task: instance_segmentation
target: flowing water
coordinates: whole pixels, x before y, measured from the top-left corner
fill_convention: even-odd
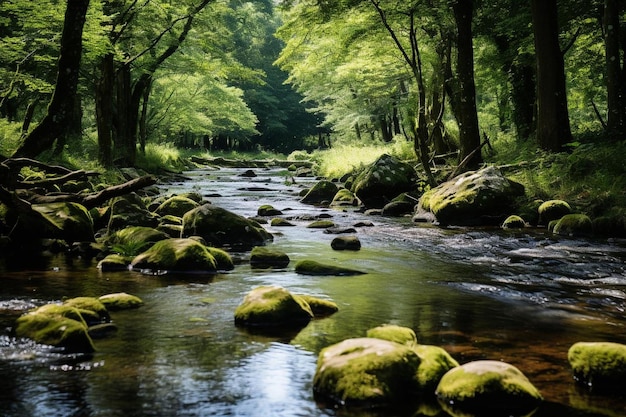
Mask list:
[[[626,344],[626,242],[555,238],[540,230],[509,233],[494,229],[444,229],[412,224],[409,219],[370,218],[350,210],[332,210],[300,205],[297,193],[314,180],[286,177],[284,169],[258,170],[256,179],[242,178],[240,169],[189,171],[190,180],[161,186],[165,194],[198,191],[211,202],[245,216],[254,216],[260,204],[272,204],[290,218],[295,227],[268,228],[276,236],[271,246],[288,253],[292,261],[287,269],[270,271],[251,270],[243,253],[232,254],[238,263],[232,272],[214,275],[174,275],[148,276],[133,272],[99,273],[93,261],[57,257],[7,261],[0,271],[0,416],[343,416],[347,417],[449,415],[431,406],[427,411],[396,412],[337,409],[315,401],[311,387],[318,353],[324,347],[351,337],[364,336],[367,329],[386,323],[412,327],[421,343],[442,346],[461,363],[479,359],[503,360],[520,368],[546,398],[534,416],[626,416],[626,394],[599,395],[576,386],[567,362],[567,350],[576,341],[612,341]],[[11,336],[10,329],[18,315],[38,305],[77,296],[96,296],[122,291],[140,296],[146,304],[141,309],[111,313],[118,330],[113,336],[95,341],[98,352],[91,355],[70,355]],[[341,309],[331,317],[315,320],[297,333],[255,334],[234,326],[233,312],[246,293],[258,285],[279,285],[297,293],[305,293],[334,300]],[[351,226],[360,221],[371,221],[375,226],[356,229],[363,248],[357,252],[336,252],[329,247],[334,236],[305,226],[322,214],[341,226]],[[306,258],[355,268],[368,273],[357,277],[300,276],[293,271],[294,262]]]

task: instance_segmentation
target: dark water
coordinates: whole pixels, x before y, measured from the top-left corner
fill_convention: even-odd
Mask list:
[[[414,328],[421,343],[443,346],[461,363],[478,359],[504,360],[520,368],[547,399],[534,416],[626,416],[626,394],[607,396],[589,393],[574,384],[567,362],[567,349],[576,341],[609,341],[626,343],[626,245],[622,242],[559,239],[538,232],[504,233],[498,230],[441,229],[414,225],[407,219],[366,218],[350,211],[326,210],[298,204],[297,192],[312,180],[296,179],[296,184],[286,185],[283,170],[257,170],[257,179],[239,178],[240,169],[188,172],[193,181],[162,186],[166,194],[195,189],[214,203],[248,217],[255,215],[259,204],[272,204],[290,218],[296,227],[270,228],[276,238],[271,245],[289,254],[292,262],[289,268],[271,272],[250,270],[245,253],[233,254],[238,263],[235,270],[226,274],[183,276],[147,276],[132,272],[101,274],[91,261],[71,260],[59,257],[2,267],[0,275],[0,416],[397,416],[448,416],[433,406],[405,413],[334,409],[314,402],[312,384],[317,355],[322,348],[347,338],[363,336],[367,329],[387,322]],[[70,356],[10,336],[10,329],[18,315],[35,306],[76,296],[98,296],[120,290],[142,297],[146,305],[138,310],[112,313],[119,330],[111,338],[96,340],[97,353],[89,356]],[[328,318],[313,321],[299,333],[272,335],[252,334],[233,326],[233,311],[247,292],[258,285],[279,285],[293,291],[335,300],[341,311]],[[333,236],[305,226],[311,222],[301,216],[327,214],[340,226],[350,226],[360,220],[371,220],[376,226],[357,229],[363,248],[360,252],[335,252],[329,247]],[[351,277],[302,277],[293,271],[294,262],[306,258],[339,264],[367,271],[366,275]]]

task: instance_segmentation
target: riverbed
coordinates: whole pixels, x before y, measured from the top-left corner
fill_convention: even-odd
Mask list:
[[[517,366],[541,392],[546,400],[534,416],[626,416],[626,394],[601,395],[576,386],[567,362],[567,349],[577,341],[626,342],[626,241],[558,238],[541,229],[507,232],[497,229],[440,228],[413,224],[409,218],[368,217],[352,208],[330,209],[300,204],[298,194],[316,180],[292,177],[283,169],[255,169],[256,178],[241,177],[244,169],[226,168],[187,171],[188,180],[158,185],[166,195],[196,190],[212,203],[247,217],[255,216],[260,205],[272,204],[295,226],[266,228],[275,236],[269,245],[288,254],[292,264],[281,270],[252,270],[247,261],[248,253],[232,253],[237,265],[232,272],[209,275],[145,275],[132,271],[100,273],[95,260],[70,258],[62,255],[5,262],[0,270],[0,416],[319,416],[448,416],[431,404],[422,411],[347,410],[316,402],[313,396],[312,383],[318,353],[324,347],[348,338],[364,336],[367,329],[386,323],[412,327],[421,343],[441,346],[461,363],[479,359],[503,360]],[[91,355],[70,355],[11,336],[10,328],[19,315],[35,306],[77,296],[95,296],[122,291],[142,297],[145,304],[141,309],[111,313],[118,330],[113,336],[95,341],[97,351]],[[327,318],[314,320],[299,332],[262,334],[235,327],[233,313],[247,292],[260,285],[280,285],[293,292],[310,294],[337,302],[340,311]],[[327,217],[343,228],[370,221],[371,225],[354,228],[363,246],[359,252],[332,251],[330,244],[335,235],[306,227],[314,218]],[[367,274],[351,277],[305,276],[296,274],[292,265],[305,258],[360,269]]]

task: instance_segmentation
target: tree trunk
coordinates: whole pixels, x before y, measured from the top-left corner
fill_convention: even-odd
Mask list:
[[[563,145],[572,141],[567,103],[563,57],[558,40],[559,33],[558,28],[558,17],[556,0],[532,0],[532,14],[537,70],[537,137],[538,145],[544,150],[557,152],[562,151]]]
[[[531,66],[520,63],[513,63],[510,68],[510,75],[509,79],[512,87],[511,96],[513,107],[513,122],[516,128],[518,140],[524,141],[530,137],[534,130],[536,93],[535,88],[536,83],[535,78],[535,71]]]
[[[23,143],[14,153],[13,157],[35,157],[44,151],[52,148],[54,141],[63,135],[67,124],[72,115],[79,76],[80,62],[82,51],[82,34],[88,8],[89,0],[68,0],[65,15],[55,89],[46,115],[40,123],[25,139]]]
[[[114,59],[113,54],[107,54],[102,59],[100,63],[100,75],[96,83],[96,96],[95,100],[96,110],[96,122],[98,134],[98,148],[99,152],[98,157],[99,161],[103,166],[108,167],[113,165],[112,142],[113,118],[113,96],[114,74]]]
[[[624,113],[622,91],[620,48],[620,9],[618,0],[605,0],[604,15],[605,51],[607,74],[607,105],[608,113],[607,128],[610,134],[615,135],[623,133],[624,127]]]
[[[115,80],[116,85],[115,89],[116,93],[116,121],[115,125],[116,133],[116,140],[115,147],[117,152],[116,159],[119,164],[123,166],[133,166],[136,159],[136,129],[137,127],[135,122],[137,115],[132,113],[132,93],[130,67],[124,66],[118,70]]]
[[[480,135],[476,105],[476,97],[474,77],[474,64],[472,30],[473,0],[457,0],[453,5],[454,15],[457,27],[457,50],[458,54],[457,65],[457,74],[460,88],[459,93],[460,97],[459,108],[460,150],[460,160],[464,159],[480,146]],[[481,152],[475,152],[466,165],[469,170],[477,169],[482,162]]]

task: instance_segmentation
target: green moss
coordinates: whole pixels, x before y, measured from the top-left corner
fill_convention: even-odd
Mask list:
[[[370,329],[366,333],[367,337],[372,338],[376,338],[391,341],[398,343],[412,346],[417,344],[417,337],[414,331],[407,327],[387,324]]]
[[[331,205],[335,206],[348,205],[356,205],[357,201],[356,196],[348,188],[343,188],[338,190],[332,200]]]
[[[416,377],[421,391],[428,393],[434,392],[442,377],[450,370],[455,367],[459,366],[458,362],[450,356],[450,354],[443,349],[437,346],[425,345],[417,345],[412,348],[422,360],[418,368]]]
[[[295,226],[294,224],[285,219],[281,218],[274,218],[270,221],[270,225],[276,227],[288,227]]]
[[[366,274],[364,272],[348,268],[324,264],[310,260],[301,260],[295,264],[295,271],[300,274],[307,275],[326,275],[345,276]]]
[[[83,310],[90,311],[96,314],[97,317],[99,317],[100,321],[110,321],[110,317],[106,307],[103,303],[96,298],[92,297],[78,297],[66,300],[62,303],[66,306],[73,307],[82,311]]]
[[[284,326],[293,324],[298,325],[308,322],[314,316],[309,306],[301,297],[295,296],[285,289],[280,287],[258,287],[246,295],[243,301],[235,310],[235,322],[237,325],[250,326]]]
[[[134,258],[131,264],[132,268],[155,270],[186,271],[204,271],[213,272],[217,270],[216,259],[212,256],[207,247],[193,239],[166,239],[155,244],[145,252]]]
[[[538,207],[539,221],[540,224],[547,225],[553,220],[557,220],[567,214],[571,214],[571,209],[570,205],[566,202],[562,200],[549,200],[544,202]]]
[[[252,249],[250,257],[250,263],[252,268],[286,268],[290,262],[289,256],[283,252],[265,247],[256,246]]]
[[[143,301],[139,297],[121,292],[123,293],[115,293],[104,295],[99,297],[99,301],[106,306],[108,310],[113,311],[131,309],[137,308],[143,305]]]
[[[321,220],[317,220],[307,225],[307,228],[324,229],[325,229],[337,226],[336,225],[333,221],[325,219]]]
[[[199,206],[197,202],[189,198],[179,196],[175,196],[168,199],[160,205],[155,211],[158,214],[162,216],[167,215],[171,215],[181,217],[187,212]]]
[[[622,387],[626,380],[626,345],[616,343],[604,342],[580,342],[571,346],[568,352],[568,360],[573,371],[575,379],[579,382],[589,387],[598,388],[606,388],[616,384]]]
[[[257,210],[257,215],[260,216],[275,216],[280,215],[283,213],[281,211],[268,204],[267,204],[260,206]]]
[[[302,298],[309,306],[315,317],[324,317],[329,316],[333,314],[339,310],[338,305],[332,301],[319,298],[309,295],[301,295],[297,295]]]
[[[515,229],[524,228],[526,223],[522,217],[516,215],[512,215],[506,218],[501,227],[504,229]]]
[[[207,251],[212,255],[215,260],[217,269],[225,271],[229,271],[234,269],[234,263],[232,258],[229,253],[222,249],[213,247],[206,247]]]
[[[560,218],[552,230],[555,234],[567,236],[588,236],[592,234],[593,228],[591,219],[587,215],[581,214],[567,214]]]
[[[97,267],[99,269],[103,272],[116,271],[120,271],[127,270],[133,258],[117,254],[112,254],[107,256],[98,262]]]
[[[112,251],[121,255],[130,257],[135,256],[144,251],[157,242],[170,238],[167,234],[151,227],[139,226],[131,226],[112,233],[108,238],[106,243],[110,246]]]
[[[338,187],[333,183],[329,181],[323,180],[316,183],[306,194],[301,200],[302,203],[309,204],[318,204],[326,202],[330,203],[338,191]]]

